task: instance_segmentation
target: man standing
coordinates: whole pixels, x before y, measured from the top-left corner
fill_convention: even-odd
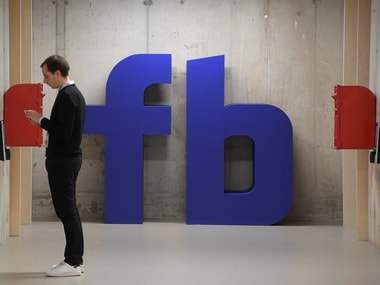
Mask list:
[[[76,203],[76,182],[78,174],[82,164],[82,157],[81,142],[85,116],[86,106],[85,99],[75,84],[69,77],[69,65],[67,61],[64,57],[57,55],[52,55],[45,59],[40,66],[41,68],[45,83],[54,89],[58,89],[58,93],[52,108],[50,119],[44,117],[39,113],[33,110],[25,110],[26,117],[31,123],[39,126],[47,131],[47,137],[48,141],[46,151],[46,159],[45,164],[48,176],[49,185],[56,214],[62,222],[66,239],[66,243],[63,261],[53,266],[46,272],[47,276],[79,276],[84,272],[83,261],[84,244],[82,226],[80,217]]]

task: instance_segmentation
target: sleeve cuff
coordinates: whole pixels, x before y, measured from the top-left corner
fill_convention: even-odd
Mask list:
[[[38,122],[39,125],[41,125],[41,123],[44,118],[45,117],[40,117],[39,121]]]

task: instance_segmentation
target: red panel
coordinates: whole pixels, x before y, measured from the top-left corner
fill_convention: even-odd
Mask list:
[[[43,104],[42,99],[44,95],[43,92],[43,85],[39,83],[37,84],[17,84],[8,89],[4,96],[4,111],[5,133],[6,146],[42,146],[43,141],[42,130],[40,127],[31,124],[25,116],[24,111],[30,109],[42,113],[42,108]]]
[[[336,149],[374,149],[375,145],[376,113],[376,99],[374,94],[367,88],[360,86],[343,86],[337,85],[335,88],[335,94],[333,97],[335,101],[335,124],[334,145]]]

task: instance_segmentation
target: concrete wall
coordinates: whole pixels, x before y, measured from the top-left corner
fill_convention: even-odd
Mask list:
[[[157,0],[149,1],[115,0],[111,2],[97,0],[55,1],[33,0],[33,38],[34,82],[42,81],[39,64],[45,57],[56,52],[66,56],[72,65],[71,78],[75,80],[85,95],[89,104],[105,104],[105,84],[112,67],[122,59],[136,53],[173,53],[173,80],[171,85],[155,87],[147,92],[160,92],[166,104],[172,105],[172,134],[168,136],[150,136],[145,139],[144,182],[144,219],[185,220],[185,136],[186,60],[222,54],[226,55],[226,86],[225,103],[268,103],[278,106],[287,113],[293,123],[294,133],[294,205],[285,222],[323,223],[340,223],[342,219],[341,153],[333,148],[333,96],[334,85],[341,83],[342,53],[343,0],[295,0],[289,1],[271,0],[180,0]],[[105,153],[103,137],[86,135],[83,144],[85,161],[78,182],[78,196],[81,213],[85,220],[103,220],[104,180],[104,161]],[[36,221],[54,218],[44,166],[43,148],[33,150],[33,217]],[[226,184],[238,186],[250,181],[250,175],[241,174],[247,162],[244,156],[226,164],[239,165],[227,173]],[[47,87],[44,101],[46,115],[48,115],[56,93]],[[246,147],[245,142],[233,142],[239,147]]]
[[[8,0],[1,0],[0,3],[0,60],[0,98],[3,98],[3,93],[7,90],[9,86],[8,61],[8,48],[6,39],[8,38]],[[8,237],[9,233],[9,162],[0,161],[0,245],[6,241]],[[3,100],[0,100],[0,120],[3,120]]]

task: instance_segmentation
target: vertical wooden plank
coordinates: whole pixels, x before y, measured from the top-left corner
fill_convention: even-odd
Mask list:
[[[32,60],[31,58],[32,54],[31,48],[32,40],[32,5],[31,0],[21,0],[21,42],[22,44],[20,49],[21,53],[21,59],[20,66],[21,68],[20,83],[31,83],[31,72],[32,68],[31,64]],[[23,147],[21,150],[21,188],[21,224],[30,224],[32,220],[32,147]]]
[[[22,44],[20,48],[20,53],[21,59],[20,64],[21,70],[20,79],[21,83],[31,83],[31,71],[32,65],[31,67],[32,55],[31,49],[32,41],[32,5],[31,0],[21,0],[21,42]]]
[[[357,85],[369,87],[370,54],[370,43],[371,21],[371,0],[360,0],[358,10],[358,59]],[[359,240],[368,240],[368,199],[369,177],[369,152],[366,150],[357,151],[357,169],[356,202],[357,209],[356,210],[357,236]]]
[[[343,52],[343,85],[356,84],[357,56],[357,21],[358,15],[357,11],[358,5],[358,0],[345,0],[344,5],[344,29]],[[344,150],[342,154],[342,163],[343,195],[343,226],[347,228],[356,228],[356,172],[357,158],[355,150]]]
[[[31,47],[32,39],[31,24],[32,10],[31,0],[14,0],[9,2],[9,25],[10,37],[9,41],[10,49],[10,85],[31,81]],[[20,233],[20,227],[21,223],[31,223],[31,200],[32,176],[31,172],[32,168],[32,161],[31,148],[11,147],[10,175],[10,201],[9,234],[12,236],[18,236]]]
[[[9,232],[10,236],[17,236],[20,234],[21,212],[21,171],[20,167],[21,163],[21,148],[17,147],[13,147],[9,150],[11,151],[10,170],[10,205],[9,228]],[[20,57],[21,35],[21,27],[20,2],[16,0],[12,1],[9,1],[9,35],[10,39],[9,43],[10,55],[10,86],[20,82],[20,63],[21,59]]]
[[[21,224],[31,224],[32,220],[32,148],[28,147],[22,147],[21,150],[21,181]]]
[[[359,0],[358,15],[358,38],[357,42],[358,48],[357,63],[357,84],[362,86],[369,87],[369,81],[370,59],[370,47],[371,25],[371,0]]]
[[[343,84],[348,85],[360,85],[368,87],[369,83],[369,65],[370,43],[371,0],[345,0],[344,19],[344,35]],[[343,223],[344,227],[356,228],[357,232],[357,236],[359,240],[368,240],[368,196],[369,162],[368,160],[369,154],[367,150],[352,150],[343,152]]]
[[[344,5],[344,28],[343,51],[343,84],[347,85],[356,83],[357,76],[357,45],[358,31],[357,27],[358,17],[358,0],[345,0]]]
[[[369,176],[369,152],[366,150],[358,150],[357,153],[357,169],[356,202],[356,220],[357,228],[356,228],[358,240],[368,240],[368,198]]]
[[[21,159],[21,148],[17,147],[13,147],[9,150],[11,151],[10,170],[10,193],[9,197],[10,201],[9,207],[10,211],[9,216],[9,236],[17,236],[20,234],[21,214],[21,173],[20,169]]]

